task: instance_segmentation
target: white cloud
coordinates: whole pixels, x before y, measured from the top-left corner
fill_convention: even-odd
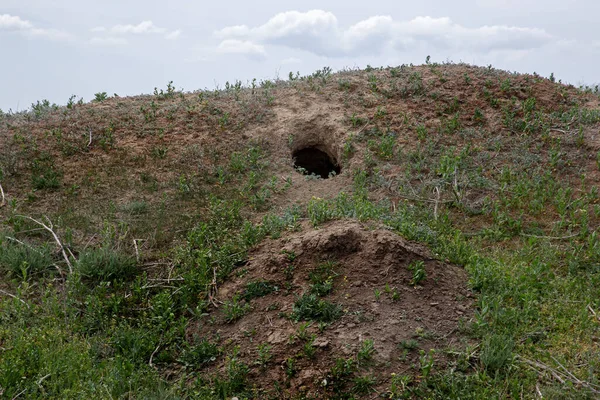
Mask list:
[[[117,25],[111,28],[110,32],[114,34],[137,34],[160,33],[165,33],[167,29],[157,27],[152,21],[148,20],[140,23],[136,25],[129,24],[125,25]]]
[[[98,46],[122,46],[127,44],[128,43],[126,39],[118,37],[109,36],[107,37],[92,37],[90,40],[90,44]]]
[[[217,52],[223,54],[232,54],[243,55],[247,57],[252,59],[256,59],[260,60],[265,58],[266,54],[264,46],[254,43],[250,41],[245,41],[234,39],[228,39],[221,42],[217,49]]]
[[[226,27],[215,32],[215,36],[225,41],[232,40],[251,42],[257,45],[278,45],[290,48],[303,50],[322,56],[354,56],[381,53],[385,48],[406,49],[423,45],[447,49],[485,53],[500,50],[523,50],[541,47],[553,39],[552,35],[542,29],[500,25],[473,27],[466,27],[456,23],[447,17],[436,18],[423,16],[406,21],[396,21],[390,16],[373,16],[358,22],[347,28],[341,28],[335,15],[324,10],[313,10],[306,12],[290,11],[277,14],[262,25],[251,27],[244,25]]]
[[[29,30],[33,28],[33,26],[31,22],[24,20],[19,17],[8,14],[0,14],[0,29],[5,30]]]
[[[178,30],[173,31],[165,35],[165,39],[170,40],[174,40],[180,37],[182,33],[182,31],[178,29]]]
[[[151,20],[141,21],[139,24],[134,24],[116,25],[109,28],[101,26],[95,27],[91,29],[91,32],[98,33],[105,33],[110,36],[106,36],[107,41],[110,41],[121,35],[133,35],[156,34],[164,34],[165,39],[174,40],[180,37],[182,33],[180,29],[170,31],[166,28],[156,26]]]
[[[36,27],[30,21],[22,19],[18,16],[14,16],[9,14],[0,14],[0,31],[17,32],[31,36],[43,37],[48,39],[57,40],[68,40],[73,39],[71,35],[62,31],[54,29],[44,29]]]

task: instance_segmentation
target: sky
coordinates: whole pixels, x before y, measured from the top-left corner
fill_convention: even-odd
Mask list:
[[[0,0],[0,83],[0,110],[23,111],[42,98],[64,106],[72,94],[89,102],[98,91],[122,96],[149,93],[173,80],[177,89],[191,90],[223,88],[225,81],[284,78],[292,71],[305,75],[325,66],[335,69],[423,63],[429,54],[434,62],[454,61],[550,76],[552,72],[558,80],[579,85],[600,83],[600,0],[439,0],[399,1],[370,0],[360,2],[311,0],[297,1],[270,0],[232,1],[166,0]]]

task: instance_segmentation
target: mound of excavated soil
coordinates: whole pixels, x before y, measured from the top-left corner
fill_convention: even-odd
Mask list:
[[[259,388],[283,388],[287,393],[301,392],[322,399],[334,390],[352,390],[353,383],[333,382],[341,377],[330,370],[338,358],[358,360],[358,353],[365,340],[373,339],[375,351],[371,362],[365,363],[353,373],[355,377],[373,374],[378,378],[375,387],[385,391],[391,372],[419,376],[419,350],[437,349],[434,355],[436,365],[446,363],[442,349],[460,346],[459,321],[469,319],[472,313],[471,296],[466,285],[467,277],[462,268],[435,260],[425,247],[406,241],[396,234],[380,227],[367,227],[355,222],[341,221],[275,240],[266,240],[251,253],[248,263],[240,268],[238,276],[220,288],[218,297],[225,304],[235,296],[243,298],[249,283],[267,281],[276,291],[249,301],[251,310],[235,321],[227,323],[224,304],[187,332],[192,337],[218,337],[221,345],[240,347],[239,359],[250,365],[259,358],[258,345],[269,344],[271,357],[263,369],[254,368],[249,379]],[[302,335],[302,322],[294,318],[294,303],[302,294],[309,293],[314,274],[325,261],[330,261],[333,290],[321,298],[342,307],[341,317],[327,325],[314,321]],[[418,285],[413,285],[413,271],[408,267],[421,260],[427,275]],[[303,350],[311,335],[316,335],[312,344],[314,351],[312,358]],[[223,360],[220,365],[206,370],[211,374],[226,366]]]

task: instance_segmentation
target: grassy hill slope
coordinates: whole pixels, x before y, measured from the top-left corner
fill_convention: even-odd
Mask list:
[[[183,93],[169,85],[151,95],[123,98],[99,93],[91,103],[71,102],[63,108],[39,101],[27,112],[0,115],[0,220],[0,398],[370,398],[596,398],[600,392],[600,202],[600,96],[592,90],[582,90],[543,78],[460,64],[429,64],[333,73],[327,67],[303,78],[290,74],[290,80],[227,84],[224,90]],[[323,176],[306,173],[317,167],[328,168]]]

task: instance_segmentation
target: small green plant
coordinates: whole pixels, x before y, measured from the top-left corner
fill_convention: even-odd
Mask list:
[[[359,395],[366,395],[374,391],[374,386],[376,385],[377,381],[375,377],[370,375],[364,376],[358,376],[353,379],[353,383],[352,392]]]
[[[314,270],[309,273],[309,279],[311,283],[310,289],[310,293],[315,294],[320,297],[324,296],[328,294],[332,291],[333,287],[333,280],[337,275],[334,270],[335,262],[328,261],[318,265]]]
[[[390,399],[402,398],[406,394],[408,387],[411,382],[412,378],[408,375],[398,375],[392,372],[390,383]]]
[[[417,260],[419,261],[414,261],[409,264],[408,268],[412,272],[412,276],[411,285],[416,286],[420,284],[426,277],[426,273],[425,266],[424,262],[421,260]]]
[[[309,339],[309,333],[308,328],[313,324],[310,322],[304,322],[299,324],[298,328],[294,334],[290,335],[290,340],[288,341],[292,344],[296,342],[296,340],[303,341],[305,341]]]
[[[99,92],[95,94],[94,101],[97,102],[101,102],[107,100],[108,98],[107,92]]]
[[[261,343],[263,344],[259,344],[257,348],[258,358],[255,364],[261,366],[259,367],[264,367],[269,363],[273,356],[271,352],[273,346],[272,346],[267,343]]]
[[[184,348],[179,360],[181,362],[188,368],[198,368],[207,364],[214,362],[221,353],[221,349],[215,344],[211,343],[208,339],[204,338],[198,342],[193,344],[188,347]]]
[[[234,322],[246,314],[251,308],[250,304],[243,302],[238,295],[234,295],[231,300],[225,302],[223,306],[223,310],[225,321],[228,323]]]
[[[481,362],[486,370],[492,373],[498,372],[504,369],[510,365],[513,359],[512,350],[513,352],[514,342],[512,338],[506,335],[490,335],[483,340],[480,357]]]
[[[254,281],[247,284],[242,296],[246,301],[250,301],[252,299],[265,296],[278,290],[279,290],[278,286],[269,281],[260,280],[258,281]]]
[[[434,358],[435,350],[431,348],[428,354],[423,350],[420,351],[420,355],[419,359],[421,374],[425,380],[430,374],[434,364]]]
[[[476,108],[474,112],[473,121],[478,124],[483,124],[485,121],[485,117],[482,110],[480,108]]]
[[[62,179],[62,173],[54,166],[54,162],[50,156],[46,153],[33,161],[32,166],[32,185],[34,189],[39,190],[45,189],[54,190],[60,188]]]
[[[101,247],[103,248],[90,249],[81,254],[74,267],[79,273],[83,279],[92,283],[98,283],[104,281],[124,281],[132,277],[136,274],[137,270],[135,259],[127,255],[109,247]]]
[[[427,129],[424,124],[421,124],[416,127],[417,138],[422,141],[426,139],[428,134]]]
[[[316,351],[316,346],[315,348],[314,344],[316,337],[316,335],[312,335],[305,343],[303,347],[302,351],[304,355],[307,359],[313,359],[315,355]]]
[[[172,98],[175,96],[176,92],[175,86],[173,85],[173,81],[169,81],[171,82],[168,82],[166,90],[156,88],[155,86],[154,90],[154,94],[157,98],[161,99],[165,99]]]
[[[367,119],[359,117],[354,112],[350,118],[350,122],[353,128],[354,127],[362,127],[367,121]]]
[[[32,246],[27,244],[12,243],[5,239],[5,243],[0,245],[0,271],[4,272],[10,277],[21,277],[24,281],[29,277],[37,277],[42,274],[55,270],[51,249],[47,247]],[[1,244],[3,238],[0,239]]]
[[[402,340],[398,345],[399,348],[411,351],[417,349],[419,346],[418,341],[414,339],[409,339],[407,340]]]
[[[378,302],[380,299],[380,298],[382,291],[379,289],[374,289],[374,292],[375,298]]]
[[[286,376],[290,379],[294,377],[296,373],[296,362],[295,358],[291,357],[290,357],[286,359],[285,364],[285,368]]]
[[[359,350],[357,354],[357,362],[361,365],[367,364],[368,362],[372,361],[376,351],[374,345],[374,339],[364,339],[360,344]]]
[[[316,294],[303,294],[301,297],[297,298],[293,306],[291,317],[297,321],[303,320],[307,321],[330,322],[334,321],[342,316],[342,307],[338,305],[319,298]]]

